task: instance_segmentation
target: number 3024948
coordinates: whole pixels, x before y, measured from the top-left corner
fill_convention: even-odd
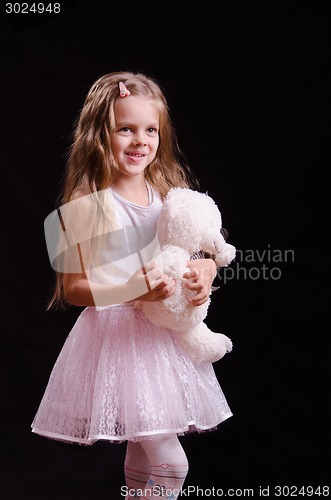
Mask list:
[[[5,3],[5,12],[8,14],[30,14],[28,13],[37,14],[52,14],[52,13],[56,14],[61,12],[61,3],[51,3],[45,4],[40,2],[29,5],[28,3],[20,3],[17,2],[13,3]]]

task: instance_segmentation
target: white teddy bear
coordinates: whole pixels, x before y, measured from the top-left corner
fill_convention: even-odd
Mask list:
[[[204,322],[211,299],[200,306],[191,306],[187,299],[191,293],[185,286],[185,280],[181,277],[188,270],[187,263],[193,255],[202,251],[212,256],[218,268],[228,266],[235,257],[236,250],[234,246],[227,244],[221,232],[222,222],[220,211],[212,198],[206,194],[187,188],[171,188],[166,197],[157,224],[157,235],[161,249],[161,253],[157,260],[164,273],[168,275],[170,279],[175,278],[176,282],[175,292],[165,300],[152,302],[142,302],[140,306],[145,317],[154,324],[172,329],[179,341],[193,359],[198,362],[215,362],[232,350],[232,343],[230,339],[221,333],[212,332]]]

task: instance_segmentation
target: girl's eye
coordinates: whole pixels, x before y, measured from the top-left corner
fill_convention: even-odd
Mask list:
[[[130,131],[130,128],[128,127],[123,127],[119,130],[125,132]]]
[[[152,134],[156,134],[158,132],[156,128],[152,127],[148,129],[148,133]]]

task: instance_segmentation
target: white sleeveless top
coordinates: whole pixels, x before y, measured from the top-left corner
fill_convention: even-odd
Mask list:
[[[108,190],[115,208],[115,213],[119,229],[109,232],[103,240],[100,250],[101,254],[99,257],[102,264],[97,267],[93,267],[90,271],[90,277],[91,281],[102,284],[112,283],[117,284],[124,283],[139,269],[147,262],[159,255],[160,249],[156,235],[156,226],[157,222],[163,202],[159,194],[147,183],[149,198],[149,206],[141,206],[131,202],[119,195],[116,191],[111,188]]]

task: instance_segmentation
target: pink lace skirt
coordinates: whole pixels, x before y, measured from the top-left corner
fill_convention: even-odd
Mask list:
[[[169,329],[157,328],[144,318],[140,310],[130,304],[99,309],[87,307],[80,315],[66,340],[53,369],[43,397],[32,424],[32,431],[44,437],[90,445],[99,440],[117,442],[150,438],[163,433],[175,433],[181,435],[189,431],[203,431],[215,428],[232,414],[217,379],[212,364],[195,364],[176,341]]]

